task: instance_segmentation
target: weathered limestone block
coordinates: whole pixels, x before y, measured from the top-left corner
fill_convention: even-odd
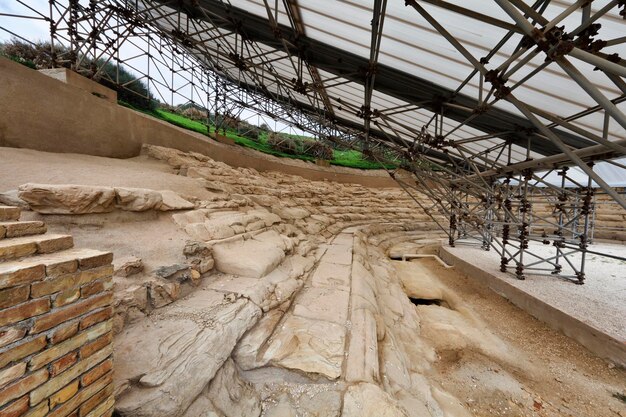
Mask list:
[[[115,377],[118,393],[134,381],[139,381],[117,400],[116,409],[122,416],[180,417],[212,379],[228,358],[240,337],[251,328],[261,315],[260,309],[247,300],[224,297],[224,294],[209,290],[198,290],[189,297],[158,311],[153,320],[147,320],[126,328],[116,339]]]
[[[165,161],[172,166],[178,168],[183,165],[189,164],[192,159],[186,154],[182,152],[175,149],[153,145],[144,144],[143,146],[142,144],[141,155],[147,155],[155,159],[161,160]]]
[[[190,202],[171,190],[160,190],[159,192],[162,198],[162,204],[157,208],[161,211],[188,210],[194,209],[195,207],[194,203]]]
[[[217,410],[208,396],[205,389],[202,394],[199,395],[181,417],[225,417]]]
[[[432,278],[431,274],[424,266],[419,263],[411,262],[395,262],[394,264],[399,276],[406,295],[413,298],[433,300],[442,300],[445,298],[443,289],[440,284]]]
[[[260,348],[272,334],[277,324],[284,314],[284,310],[287,306],[283,308],[276,308],[264,314],[254,327],[243,336],[237,345],[233,353],[233,357],[239,367],[245,370],[257,368],[266,364],[258,359]]]
[[[268,231],[257,235],[247,240],[232,242],[221,243],[214,245],[213,252],[216,268],[220,271],[225,273],[255,278],[260,278],[276,268],[285,257],[285,245],[281,235],[274,231]]]
[[[119,333],[123,328],[126,323],[131,323],[137,319],[144,317],[144,313],[148,310],[149,305],[148,296],[148,289],[143,285],[131,285],[123,289],[114,291],[115,301],[114,305],[115,309],[114,326],[115,333]]]
[[[378,346],[380,354],[380,367],[381,377],[386,387],[390,387],[391,391],[395,391],[401,389],[407,390],[411,388],[411,378],[408,360],[405,355],[400,344],[396,339],[396,336],[387,328],[384,339],[379,342]]]
[[[303,219],[310,216],[310,212],[303,208],[291,207],[285,207],[281,205],[277,205],[279,206],[271,207],[272,212],[279,216],[284,220],[294,220]]]
[[[408,415],[397,403],[392,397],[376,385],[367,383],[363,383],[349,387],[344,397],[342,413],[342,417],[408,417]]]
[[[211,399],[214,406],[226,417],[259,417],[261,413],[261,408],[259,396],[249,383],[245,381],[239,376],[239,372],[235,363],[229,358],[215,376],[208,387],[207,394]]]
[[[349,342],[345,377],[348,382],[367,382],[376,383],[379,379],[378,345],[377,340],[376,321],[372,312],[365,309],[353,310],[350,318],[352,325]]]
[[[309,319],[291,315],[282,323],[269,342],[263,357],[264,361],[283,367],[322,375],[334,380],[340,376],[344,357],[345,327],[334,323]]]
[[[148,293],[151,304],[153,308],[160,308],[169,304],[178,299],[180,295],[180,283],[176,282],[169,282],[159,279],[154,279],[148,283]]]
[[[312,287],[333,288],[348,291],[350,290],[350,266],[335,264],[328,262],[324,259],[322,259],[313,274],[311,280]]]
[[[159,192],[147,189],[119,187],[115,187],[116,201],[116,207],[122,210],[140,212],[159,208],[162,203],[162,197]]]
[[[192,271],[190,266],[185,264],[175,264],[173,265],[160,267],[155,271],[155,275],[159,277],[167,280],[173,282],[183,282],[188,280],[192,280]]]
[[[203,242],[193,241],[187,241],[185,246],[183,249],[183,254],[187,257],[192,257],[196,256],[203,257],[209,257],[212,253],[212,249]]]
[[[379,311],[378,302],[376,296],[376,281],[370,272],[359,262],[354,262],[352,265],[351,281],[352,287],[352,309],[367,309],[374,313],[378,313]]]
[[[234,293],[249,299],[265,311],[268,311],[288,300],[302,285],[302,276],[313,267],[314,260],[296,255],[287,258],[275,269],[261,279],[228,275],[220,277],[209,285],[210,288],[227,293]]]
[[[282,202],[278,197],[267,195],[253,195],[249,197],[257,204],[264,207],[275,207],[283,203]]]
[[[454,357],[462,355],[464,351],[470,350],[479,352],[496,360],[515,366],[525,359],[521,352],[514,352],[500,339],[488,330],[476,319],[465,315],[458,311],[435,305],[418,306],[418,312],[421,319],[421,335],[428,340],[440,355],[448,355]]]
[[[19,187],[19,197],[28,203],[33,210],[45,214],[70,214],[103,213],[110,212],[115,209],[115,193],[113,188],[107,187],[76,185],[35,184],[29,183]]]
[[[142,260],[140,258],[133,256],[127,256],[129,257],[115,258],[114,261],[114,275],[122,277],[128,277],[142,272],[144,268]]]
[[[328,249],[325,255],[325,260],[328,262],[343,265],[351,265],[352,261],[352,244],[332,244]]]
[[[19,193],[18,190],[10,190],[0,194],[0,205],[4,205],[18,207],[25,210],[29,210],[29,204],[25,201],[19,197]]]
[[[277,400],[273,401],[267,405],[264,411],[264,417],[298,417],[297,411],[295,407],[290,399],[288,394],[282,393]]]
[[[312,392],[304,392],[298,399],[298,408],[304,416],[319,417],[340,417],[343,392],[329,388],[326,390],[315,390]]]
[[[297,316],[309,318],[313,320],[322,320],[332,322],[341,325],[345,325],[348,313],[349,298],[349,292],[330,288],[324,288],[310,287],[304,289],[298,296],[295,302],[293,314]]]
[[[207,216],[210,211],[206,209],[198,209],[185,212],[173,214],[172,218],[177,225],[182,228],[186,226],[191,223],[203,223],[207,220]]]
[[[254,303],[258,306],[262,305],[266,299],[270,298],[272,289],[258,278],[252,278],[228,275],[224,275],[209,284],[208,288],[228,294],[234,294],[239,297],[245,297]]]

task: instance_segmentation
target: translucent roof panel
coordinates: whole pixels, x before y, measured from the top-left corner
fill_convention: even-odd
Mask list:
[[[596,68],[610,53],[626,57],[625,22],[610,0],[595,0],[589,8],[591,16],[604,10],[593,22],[602,24],[599,34],[581,38],[584,9],[570,7],[575,1],[554,0],[532,14],[537,29],[550,25],[557,28],[545,34],[557,38],[552,47],[576,46],[566,57],[552,60],[526,37],[510,13],[519,17],[531,8],[531,1],[513,3],[525,10],[506,11],[494,1],[476,0],[420,0],[416,2],[387,1],[379,50],[372,45],[373,2],[369,0],[294,0],[277,2],[261,0],[199,0],[181,9],[184,13],[175,13],[178,2],[162,2],[162,8],[175,11],[155,20],[155,24],[174,38],[178,19],[194,28],[185,47],[232,81],[263,91],[273,99],[284,100],[309,112],[330,115],[335,123],[347,129],[365,130],[367,117],[371,117],[370,131],[384,141],[392,137],[394,146],[435,138],[449,148],[445,151],[462,158],[468,155],[486,166],[520,162],[562,152],[562,146],[577,149],[597,145],[598,141],[626,141],[625,116],[621,120],[613,107],[609,112],[597,106],[599,97],[614,100],[617,111],[624,112],[626,87],[621,69],[616,76]],[[480,60],[486,71],[493,71],[498,79],[477,72],[472,60]],[[591,49],[598,38],[610,42],[599,52]],[[626,66],[625,61],[611,57],[613,69]],[[510,160],[505,160],[501,151],[505,145],[510,145]],[[580,75],[572,78],[572,71],[563,60],[568,60]],[[555,134],[565,145],[555,144],[550,134]],[[500,83],[512,93],[501,95]],[[551,129],[547,134],[536,120]],[[527,110],[535,114],[530,120],[526,115]],[[562,32],[574,34],[558,38]],[[574,56],[582,48],[589,51]]]

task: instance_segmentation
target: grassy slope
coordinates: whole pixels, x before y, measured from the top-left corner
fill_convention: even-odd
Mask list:
[[[292,155],[283,153],[275,150],[267,144],[267,133],[260,133],[259,140],[255,141],[246,137],[238,135],[235,131],[227,130],[226,135],[227,137],[234,140],[236,144],[257,150],[261,152],[276,156],[309,161],[314,161],[315,159],[306,155]],[[329,162],[333,165],[362,169],[382,169],[381,164],[363,159],[361,152],[354,150],[333,150],[334,158]],[[151,112],[134,109],[143,112],[152,116],[180,127],[206,135],[210,134],[207,126],[200,122],[194,121],[183,116],[158,109]],[[310,140],[307,136],[289,135],[300,140]],[[128,107],[132,107],[125,103],[119,103]]]

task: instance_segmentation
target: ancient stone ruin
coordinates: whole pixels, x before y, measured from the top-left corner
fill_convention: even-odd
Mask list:
[[[623,390],[623,369],[605,362],[474,282],[436,257],[445,233],[401,188],[376,188],[325,181],[308,181],[296,176],[231,167],[201,154],[145,145],[139,159],[117,163],[113,170],[142,172],[131,186],[117,186],[125,177],[108,177],[107,158],[90,157],[83,164],[97,164],[99,173],[83,183],[41,183],[41,175],[33,175],[28,183],[15,178],[16,189],[1,196],[15,205],[0,207],[0,383],[0,416],[55,416],[300,417],[530,415],[623,415],[619,399],[610,396]],[[137,186],[141,182],[162,184],[162,190]],[[83,241],[103,250],[84,249]],[[12,150],[13,158],[21,159],[21,150]]]

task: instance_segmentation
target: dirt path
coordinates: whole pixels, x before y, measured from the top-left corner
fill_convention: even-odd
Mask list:
[[[508,353],[519,351],[528,359],[521,357],[517,363],[508,364],[498,359],[498,355],[491,356],[468,348],[459,356],[444,356],[437,364],[437,381],[465,404],[474,416],[564,416],[596,417],[626,416],[626,402],[616,397],[626,395],[626,371],[592,355],[582,346],[527,314],[484,286],[452,269],[445,269],[434,260],[424,259],[413,261],[450,291],[449,295],[457,305],[456,309],[467,309],[479,319],[492,334],[504,342]],[[430,306],[417,306],[419,311]]]

